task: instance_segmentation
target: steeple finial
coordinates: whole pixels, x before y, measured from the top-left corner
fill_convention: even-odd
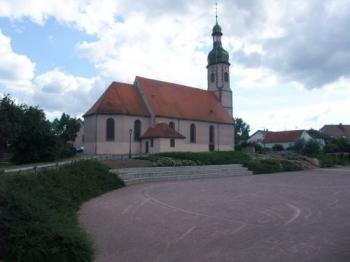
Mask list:
[[[218,23],[217,19],[218,21],[218,13],[217,6],[218,6],[217,2],[215,3],[216,9],[216,23]]]

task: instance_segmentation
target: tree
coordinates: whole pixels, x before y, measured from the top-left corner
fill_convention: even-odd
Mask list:
[[[11,146],[13,154],[13,159],[15,163],[26,163],[46,161],[53,161],[57,156],[58,140],[54,133],[50,122],[47,120],[43,111],[37,107],[31,107],[23,106],[23,116],[14,140]]]
[[[77,119],[73,118],[72,118],[67,114],[63,113],[60,119],[55,118],[52,124],[53,130],[55,134],[56,135],[61,138],[63,143],[65,144],[69,141],[74,141],[79,130],[81,125]]]
[[[234,119],[235,127],[235,145],[238,145],[244,142],[249,138],[250,126],[246,123],[240,118],[236,118]]]
[[[294,151],[298,153],[302,153],[304,149],[305,145],[305,141],[302,137],[301,139],[299,139],[295,142],[294,147]]]
[[[312,139],[306,142],[302,151],[303,154],[309,156],[313,157],[317,156],[320,152],[321,148],[320,149],[320,145],[316,140]]]
[[[17,106],[8,94],[7,95],[0,100],[0,157],[5,149],[13,142],[19,127],[23,113],[23,106]]]

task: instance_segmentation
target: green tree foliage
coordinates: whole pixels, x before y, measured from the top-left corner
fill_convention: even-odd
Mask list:
[[[57,151],[58,143],[57,139],[51,127],[51,123],[46,119],[44,112],[40,109],[36,107],[23,107],[23,116],[18,131],[11,147],[13,152],[13,159],[15,163],[27,163],[45,161],[51,161],[55,159],[57,155]]]
[[[303,139],[299,139],[295,142],[294,147],[294,151],[299,152],[297,153],[302,153],[305,145],[305,140]]]
[[[249,124],[245,123],[242,118],[236,118],[234,119],[235,127],[235,145],[238,145],[246,141],[249,137],[250,128]]]
[[[350,142],[345,138],[340,138],[338,139],[334,139],[331,143],[327,144],[324,148],[325,153],[331,153],[346,152],[350,152]]]
[[[314,157],[318,155],[320,153],[321,149],[320,144],[315,140],[311,139],[306,142],[302,151],[303,154],[309,156]]]
[[[50,161],[54,160],[58,158],[67,157],[74,155],[75,151],[73,147],[67,144],[68,141],[73,141],[80,127],[79,121],[63,113],[60,119],[55,119],[53,123],[48,121],[43,111],[37,107],[22,105],[17,105],[10,96],[6,96],[0,100],[0,157],[3,150],[8,146],[13,156],[13,161],[18,164],[26,163]]]
[[[55,118],[52,124],[54,132],[57,136],[61,138],[65,145],[68,141],[74,141],[78,132],[80,128],[80,124],[78,120],[74,118],[72,118],[67,114],[63,113],[60,119]]]
[[[23,106],[17,106],[14,102],[9,95],[8,95],[0,99],[0,156],[7,146],[11,144],[16,136],[23,113]]]

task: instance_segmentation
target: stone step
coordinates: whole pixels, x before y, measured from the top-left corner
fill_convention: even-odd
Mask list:
[[[157,170],[158,171],[163,171],[184,170],[188,170],[192,169],[194,170],[198,170],[207,169],[205,170],[213,169],[217,170],[219,168],[223,169],[242,168],[242,165],[238,164],[232,164],[230,165],[213,165],[193,166],[184,166],[164,167],[147,167],[133,168],[129,168],[119,169],[119,172],[122,173],[124,172],[129,173],[138,172],[136,173],[143,172],[151,171],[153,172]]]
[[[139,183],[162,181],[179,180],[206,178],[228,177],[231,176],[241,176],[252,175],[252,172],[241,165],[236,164],[232,165],[222,165],[200,166],[192,166],[170,167],[159,167],[137,168],[128,168],[116,170],[110,170],[119,176],[127,185]]]
[[[168,181],[185,180],[197,179],[208,178],[232,177],[237,176],[243,176],[252,175],[251,171],[246,173],[242,173],[233,175],[231,174],[212,174],[214,173],[209,174],[189,175],[166,176],[152,177],[137,178],[131,179],[123,179],[126,185],[137,184],[139,183]]]
[[[240,170],[236,170],[232,171],[233,170],[227,171],[229,170],[224,171],[216,170],[197,172],[194,171],[190,172],[186,171],[178,172],[164,172],[150,173],[146,173],[140,174],[142,173],[136,174],[118,174],[120,178],[126,179],[130,179],[146,177],[164,177],[180,175],[186,175],[190,176],[192,175],[211,174],[228,174],[233,175],[240,174],[243,172],[251,172],[244,169]]]

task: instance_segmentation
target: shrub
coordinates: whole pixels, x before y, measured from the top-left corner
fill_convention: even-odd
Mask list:
[[[159,158],[155,160],[152,164],[152,166],[158,167],[165,166],[194,166],[198,164],[196,161],[190,160],[186,160],[176,159],[168,157],[159,157]]]
[[[250,170],[254,172],[254,174],[258,174],[273,173],[285,171],[296,171],[304,169],[300,166],[292,162],[285,160],[264,159],[261,160],[253,160],[246,163],[245,166]]]
[[[320,152],[320,144],[316,141],[312,139],[306,142],[303,149],[302,148],[302,152],[304,155],[311,156],[317,156]]]
[[[0,177],[0,260],[13,261],[92,261],[92,246],[86,235],[79,226],[76,212],[81,204],[89,199],[122,186],[123,182],[113,174],[109,173],[107,167],[93,161],[83,161],[62,167],[57,170],[48,171],[35,174],[26,174]]]
[[[232,164],[238,164],[243,163],[251,159],[248,155],[242,152],[236,151],[216,151],[212,152],[176,152],[162,153],[154,155],[147,159],[153,161],[161,157],[169,157],[174,159],[189,160],[205,165],[209,165]]]
[[[298,139],[295,143],[293,148],[295,152],[302,153],[303,150],[305,145],[305,140],[303,139]]]
[[[276,144],[272,147],[273,151],[283,151],[284,149],[283,145],[279,144]]]

